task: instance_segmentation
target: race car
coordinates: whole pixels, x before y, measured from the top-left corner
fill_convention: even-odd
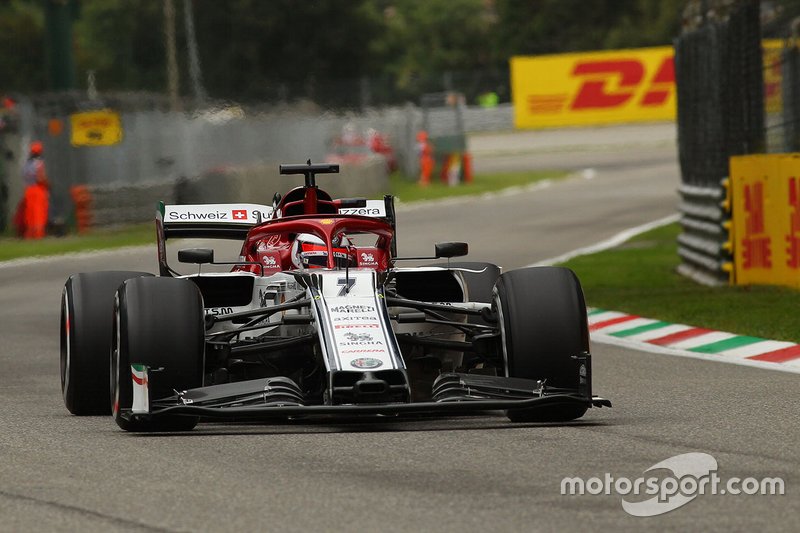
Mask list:
[[[586,307],[579,281],[571,270],[555,267],[524,268],[503,273],[496,264],[452,261],[469,253],[466,242],[438,243],[431,257],[398,257],[394,197],[334,199],[316,185],[316,175],[339,172],[339,165],[310,162],[280,166],[280,174],[303,174],[305,184],[275,197],[272,206],[244,204],[159,205],[156,220],[159,273],[108,271],[73,274],[63,289],[61,316],[61,385],[66,408],[75,415],[110,414],[125,431],[187,431],[203,419],[268,420],[358,415],[370,418],[495,413],[502,411],[514,422],[561,422],[581,418],[590,407],[610,406],[610,401],[593,395]],[[176,259],[197,269],[196,274],[180,274],[168,264],[167,240],[177,238],[234,239],[243,242],[237,260],[216,262],[213,248],[179,249]],[[412,259],[424,266],[402,266]]]

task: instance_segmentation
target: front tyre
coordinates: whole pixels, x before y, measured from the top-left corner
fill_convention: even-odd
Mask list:
[[[150,420],[128,420],[121,415],[132,406],[133,395],[131,364],[141,364],[151,368],[148,393],[151,401],[173,396],[175,392],[202,386],[204,367],[204,314],[202,297],[196,285],[187,280],[164,277],[131,279],[119,288],[114,305],[113,346],[111,353],[111,398],[112,414],[119,427],[127,431],[189,431],[199,422],[197,417],[180,415],[156,417]]]
[[[546,386],[576,390],[579,386],[579,376],[576,362],[573,357],[589,351],[589,336],[585,302],[579,281],[571,270],[560,267],[535,267],[511,271],[500,275],[495,287],[495,304],[498,311],[506,376],[547,381]],[[507,410],[507,415],[513,422],[556,422],[574,420],[584,415],[588,407],[566,404],[535,408]]]
[[[111,338],[114,296],[118,287],[128,279],[153,275],[148,273],[129,271],[101,271],[73,275],[67,281],[62,292],[60,334],[60,371],[62,393],[65,405],[71,414],[78,415],[106,415],[110,413],[108,401],[109,389],[109,354],[111,347]]]

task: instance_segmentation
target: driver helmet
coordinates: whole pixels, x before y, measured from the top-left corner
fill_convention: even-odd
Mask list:
[[[296,268],[325,268],[328,264],[328,251],[325,242],[320,238],[312,234],[300,233],[295,239],[292,250],[292,261]],[[334,264],[336,268],[355,267],[357,263],[356,257],[348,238],[343,235],[336,235],[332,241],[332,247],[334,258]]]

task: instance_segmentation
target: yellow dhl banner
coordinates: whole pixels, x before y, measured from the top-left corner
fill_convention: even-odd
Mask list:
[[[674,51],[670,46],[648,48],[535,56],[516,56],[511,59],[512,100],[514,104],[515,124],[516,128],[533,128],[651,121],[674,120],[676,115]],[[763,52],[765,105],[767,113],[779,113],[782,109],[782,68],[781,55],[784,45],[782,40],[771,39],[762,41]]]
[[[675,116],[675,81],[672,46],[650,48],[562,54],[542,56],[519,56],[511,58],[511,79],[516,128],[524,128],[617,123],[639,121],[673,120]]]
[[[105,146],[119,143],[122,139],[122,126],[119,114],[111,110],[105,110],[77,113],[70,115],[71,131],[71,145],[76,146]]]
[[[732,189],[735,283],[743,285],[752,284],[773,284],[800,287],[800,153],[738,156],[730,158],[730,177]]]
[[[762,40],[762,50],[764,94],[765,111],[770,114],[778,113],[782,112],[782,81],[783,77],[782,72],[782,54],[784,46],[784,41],[777,39]]]

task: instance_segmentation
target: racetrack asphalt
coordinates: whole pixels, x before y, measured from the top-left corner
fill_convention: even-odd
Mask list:
[[[123,268],[154,270],[155,250],[132,249],[0,268],[0,454],[0,531],[517,531],[612,530],[795,531],[800,512],[800,453],[796,405],[798,375],[655,354],[593,342],[595,392],[613,400],[613,409],[592,409],[580,422],[560,425],[511,424],[502,416],[415,420],[292,422],[268,425],[204,424],[191,433],[179,435],[137,435],[120,432],[109,417],[71,417],[63,407],[58,379],[58,336],[61,287],[69,274],[84,270]],[[509,270],[608,238],[627,228],[674,213],[678,175],[674,148],[658,146],[639,150],[639,157],[623,149],[601,152],[595,162],[590,152],[571,156],[575,169],[596,168],[593,179],[575,178],[542,189],[459,203],[434,204],[398,213],[400,252],[405,255],[428,253],[437,240],[468,240],[472,249],[469,260],[494,260]],[[704,495],[667,514],[649,518],[632,517],[622,510],[620,495],[562,496],[559,489],[563,477],[640,477],[647,468],[671,456],[702,451],[717,459],[720,477],[782,477],[786,487],[785,496]],[[524,163],[533,168],[541,162],[535,153]]]

